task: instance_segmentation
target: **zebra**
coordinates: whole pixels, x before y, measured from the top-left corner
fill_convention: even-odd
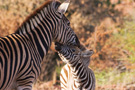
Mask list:
[[[16,89],[19,90],[32,90],[32,85],[33,83],[39,75],[41,70],[41,63],[43,59],[46,55],[50,46],[51,46],[51,43],[53,40],[63,44],[78,46],[79,48],[80,43],[76,35],[70,26],[70,22],[69,21],[64,14],[66,11],[69,5],[70,1],[66,0],[65,2],[61,3],[58,1],[52,0],[54,1],[48,1],[44,3],[41,7],[37,9],[29,16],[28,17],[17,30],[15,33],[0,38],[0,90],[11,90],[13,85],[15,85]]]
[[[93,51],[91,50],[86,49],[82,51],[78,47],[72,46],[63,45],[59,43],[55,43],[55,48],[58,52],[59,55],[63,62],[67,63],[62,69],[60,74],[60,78],[61,90],[95,90],[95,76],[93,71],[89,68],[88,68],[90,61],[90,57],[93,53]]]

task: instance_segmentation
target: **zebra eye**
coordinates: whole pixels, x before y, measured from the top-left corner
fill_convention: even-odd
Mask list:
[[[75,49],[72,49],[72,52],[75,52]]]

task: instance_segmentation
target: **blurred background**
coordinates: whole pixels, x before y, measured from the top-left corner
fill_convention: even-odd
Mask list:
[[[135,90],[135,0],[71,0],[71,1],[70,5],[66,14],[71,23],[71,27],[72,27],[79,38],[80,41],[89,49],[95,50],[94,51],[94,53],[91,59],[91,62],[89,67],[94,71],[96,79],[96,90]],[[2,37],[15,32],[15,31],[21,24],[30,13],[32,12],[47,0],[0,0],[0,37]],[[34,90],[60,90],[59,77],[60,71],[64,64],[55,52],[51,50],[49,50],[49,52],[47,56],[42,63],[42,72],[36,83],[34,85]],[[61,0],[62,3],[65,0]]]

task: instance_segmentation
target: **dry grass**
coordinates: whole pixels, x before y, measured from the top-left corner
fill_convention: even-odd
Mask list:
[[[73,0],[73,3],[71,4],[69,9],[71,12],[69,11],[68,14],[67,14],[71,22],[71,25],[75,31],[79,38],[81,42],[85,45],[90,49],[93,49],[95,53],[92,57],[91,68],[94,69],[96,76],[97,81],[97,85],[96,90],[135,90],[135,82],[133,79],[135,76],[134,65],[127,60],[126,61],[120,61],[118,60],[122,58],[127,59],[127,56],[131,54],[126,55],[123,51],[123,47],[118,47],[118,44],[119,46],[121,42],[117,41],[116,43],[114,38],[110,38],[115,34],[120,32],[119,31],[117,27],[121,26],[122,23],[123,25],[123,17],[119,16],[120,13],[116,11],[113,13],[110,12],[110,6],[109,9],[105,8],[93,8],[93,4],[89,5],[87,5],[88,0],[82,0],[77,4],[75,3],[79,0]],[[45,1],[43,0],[0,0],[0,37],[5,36],[14,32],[28,15]],[[131,15],[134,11],[134,9],[135,3],[131,2],[134,0],[123,0],[122,4],[116,6],[115,8],[123,12],[122,15],[126,16],[130,14]],[[54,82],[53,81],[47,82],[40,82],[38,81],[34,86],[34,90],[60,90],[60,86],[54,85],[53,86]],[[45,64],[48,63],[48,66],[50,62],[49,61],[50,57],[49,55],[47,59],[45,62],[40,79],[42,79],[45,75],[45,70],[49,71]],[[123,63],[122,67],[126,67],[126,70],[123,72],[121,72],[122,68],[118,69],[121,62]],[[77,9],[82,5],[81,9]],[[88,12],[90,7],[91,8],[90,12]],[[93,11],[96,10],[96,12]],[[117,23],[115,21],[116,19]],[[54,71],[53,69],[52,72]]]
[[[60,86],[53,85],[53,81],[48,81],[50,82],[40,82],[39,84],[39,82],[33,85],[33,90],[60,90]]]

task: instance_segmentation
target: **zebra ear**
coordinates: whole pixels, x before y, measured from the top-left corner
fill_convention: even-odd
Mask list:
[[[88,57],[92,56],[93,52],[94,54],[93,50],[87,50],[82,53],[82,57]]]
[[[70,1],[71,0],[67,0],[61,4],[58,8],[58,12],[62,13],[63,14],[67,11]]]

